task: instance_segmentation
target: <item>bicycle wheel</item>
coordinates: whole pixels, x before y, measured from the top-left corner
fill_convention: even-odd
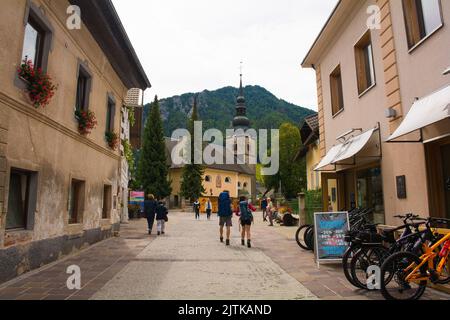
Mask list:
[[[418,300],[425,292],[428,280],[407,281],[406,278],[421,262],[420,257],[412,253],[406,252],[399,252],[389,257],[383,264],[381,268],[381,279],[388,273],[393,273],[393,280],[388,283],[381,282],[381,292],[384,298],[388,300]],[[425,264],[418,273],[422,275],[426,275],[426,266]],[[404,270],[408,268],[408,272]]]
[[[354,285],[359,288],[363,289],[367,289],[368,275],[367,271],[370,266],[377,266],[381,267],[383,260],[386,256],[388,251],[385,247],[377,246],[376,247],[362,248],[357,252],[351,260],[350,264],[350,268],[351,276],[354,281]]]
[[[296,235],[296,241],[299,246],[304,250],[306,250],[308,251],[309,249],[305,240],[305,235],[310,225],[303,225],[297,230]]]
[[[314,226],[310,226],[307,230],[305,234],[305,241],[307,245],[309,251],[314,251],[315,244],[314,233]]]
[[[447,259],[446,263],[443,268],[441,274],[440,274],[438,279],[433,282],[437,284],[445,285],[450,283],[450,259]],[[438,255],[435,260],[435,264],[436,266],[440,263],[441,259]]]
[[[346,278],[350,283],[356,287],[358,287],[354,280],[352,276],[351,277],[350,264],[351,260],[356,253],[361,249],[360,245],[351,245],[346,251],[343,257],[342,262],[342,263],[344,274]]]

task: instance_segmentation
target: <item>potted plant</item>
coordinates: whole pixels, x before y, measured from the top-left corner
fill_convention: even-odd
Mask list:
[[[94,112],[90,111],[76,110],[75,113],[75,118],[77,119],[78,123],[78,129],[79,133],[83,135],[87,135],[91,133],[91,132],[97,125],[97,121]]]
[[[109,147],[113,150],[115,150],[118,148],[119,142],[119,137],[117,133],[111,131],[107,131],[105,134],[105,138],[107,142]]]
[[[26,81],[27,85],[26,91],[35,108],[44,107],[49,104],[57,89],[57,86],[53,84],[51,79],[49,75],[43,73],[42,68],[37,68],[33,65],[32,61],[25,58],[20,66],[17,71],[20,78]]]

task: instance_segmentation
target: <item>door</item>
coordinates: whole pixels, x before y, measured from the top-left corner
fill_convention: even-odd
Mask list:
[[[450,219],[450,145],[446,145],[441,147],[442,164],[443,172],[443,177],[444,185],[443,187],[444,191],[444,195],[446,206],[446,217]]]
[[[342,194],[343,186],[343,179],[341,175],[332,173],[322,173],[322,183],[323,203],[323,207],[325,212],[337,212],[343,210],[342,206],[345,205],[345,200],[343,192]]]

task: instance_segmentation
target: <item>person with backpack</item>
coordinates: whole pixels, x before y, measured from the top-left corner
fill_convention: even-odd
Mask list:
[[[212,203],[210,199],[208,199],[206,203],[206,207],[207,219],[210,220],[211,220],[212,207]]]
[[[232,222],[232,205],[230,196],[228,191],[223,191],[219,196],[219,206],[218,211],[220,230],[220,242],[224,243],[224,227],[226,226],[227,231],[226,235],[227,237],[226,242],[226,246],[230,246],[230,241]]]
[[[198,199],[194,202],[193,206],[195,214],[195,218],[196,220],[200,220],[200,203]]]
[[[247,236],[247,244],[248,248],[251,248],[251,226],[254,220],[252,211],[255,211],[256,208],[253,207],[250,200],[246,200],[248,199],[244,196],[240,198],[239,208],[240,212],[240,223],[242,227],[241,236],[241,242],[242,246],[245,246],[245,239]]]
[[[166,234],[165,233],[165,225],[168,221],[168,210],[166,206],[164,201],[160,201],[157,206],[156,209],[157,229],[157,234],[158,236]]]
[[[156,210],[156,208],[158,204],[155,199],[154,195],[150,194],[148,195],[147,196],[147,200],[145,200],[144,205],[144,210],[145,218],[147,219],[148,227],[148,234],[151,235],[155,220]]]

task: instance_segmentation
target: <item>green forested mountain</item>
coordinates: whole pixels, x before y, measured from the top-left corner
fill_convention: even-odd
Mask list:
[[[268,129],[279,128],[282,123],[289,122],[299,125],[303,118],[315,112],[312,110],[300,107],[279,99],[265,89],[259,86],[246,86],[244,90],[247,108],[247,115],[254,129]],[[231,127],[231,123],[235,114],[235,110],[236,98],[238,94],[238,88],[226,87],[213,91],[204,91],[198,94],[198,109],[200,118],[203,120],[204,130],[212,128],[216,128],[223,131]],[[186,128],[188,118],[190,115],[193,107],[194,93],[188,93],[180,96],[176,96],[160,100],[160,106],[164,122],[164,129],[165,135],[170,137],[173,131],[180,128]],[[146,119],[150,111],[150,103],[144,107],[144,119]]]

